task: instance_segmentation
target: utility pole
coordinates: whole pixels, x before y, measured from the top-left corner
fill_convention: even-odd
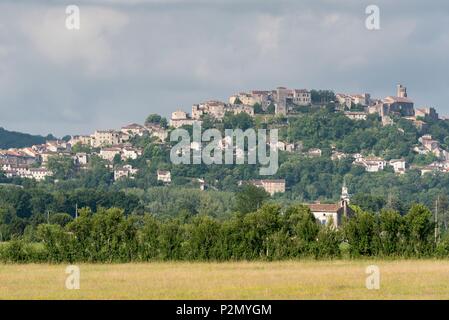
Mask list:
[[[47,224],[49,224],[49,210],[47,210]]]
[[[388,194],[387,203],[387,208],[389,209],[393,209],[392,206],[392,197],[391,193]]]
[[[78,217],[78,206],[76,202],[75,215],[75,219],[79,218]]]
[[[439,196],[438,196],[436,201],[435,212],[435,245],[438,241],[438,210],[439,200]]]

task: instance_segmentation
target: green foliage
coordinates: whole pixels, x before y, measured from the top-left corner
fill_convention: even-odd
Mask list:
[[[255,120],[245,113],[235,115],[228,112],[221,123],[208,116],[203,117],[203,129],[214,128],[220,129],[279,128],[282,140],[302,144],[305,150],[317,147],[322,149],[323,157],[310,159],[298,152],[280,152],[280,168],[274,178],[286,179],[288,192],[271,197],[262,189],[252,186],[238,187],[238,180],[260,179],[257,165],[173,165],[170,161],[170,145],[161,145],[148,135],[132,138],[133,145],[144,150],[141,158],[125,161],[140,170],[134,178],[115,182],[107,162],[95,155],[91,155],[87,171],[77,168],[70,157],[51,157],[48,166],[55,174],[54,179],[42,182],[0,177],[0,182],[17,183],[21,187],[0,186],[0,241],[9,241],[0,248],[1,259],[11,261],[102,261],[195,260],[283,259],[305,257],[317,258],[387,256],[399,257],[447,256],[449,242],[444,234],[449,227],[449,202],[442,199],[449,194],[449,175],[440,173],[421,175],[417,169],[409,169],[405,175],[395,175],[390,167],[379,173],[366,173],[362,167],[352,165],[352,157],[336,161],[329,159],[333,148],[349,154],[356,153],[379,155],[387,160],[404,157],[409,164],[426,165],[438,159],[433,155],[418,156],[411,151],[421,134],[410,121],[395,117],[395,125],[383,127],[377,115],[369,115],[367,121],[355,121],[333,111],[334,94],[330,91],[312,91],[312,102],[323,106],[298,107],[295,116],[259,116]],[[338,230],[318,225],[309,209],[296,203],[316,201],[338,201],[343,177],[354,194],[350,201],[358,207],[355,217]],[[446,149],[449,141],[449,121],[424,120],[428,123],[428,132]],[[422,205],[411,205],[417,202],[433,208],[437,196],[441,197],[439,219],[444,238],[435,245],[431,212]],[[170,170],[173,178],[171,185],[162,187],[155,177],[158,169]],[[166,126],[166,119],[158,115],[150,115],[146,122]],[[197,178],[206,179],[209,190],[204,192],[198,189]],[[73,146],[73,152],[91,152],[90,146]],[[74,219],[76,206],[91,208],[80,211],[80,217]],[[29,243],[40,240],[36,256],[34,246]],[[260,105],[254,105],[256,113],[263,113]],[[274,113],[274,104],[265,113]],[[118,157],[113,163],[123,164]]]
[[[254,113],[257,114],[261,114],[265,113],[260,103],[255,103],[253,107],[254,109]]]
[[[145,123],[150,124],[159,124],[162,118],[160,115],[156,114],[150,114],[146,119]]]
[[[323,226],[319,231],[315,245],[315,258],[337,258],[341,256],[344,252],[342,244],[342,236],[340,231],[335,229],[331,226]]]
[[[397,212],[392,210],[385,210],[380,213],[379,220],[379,247],[380,245],[379,251],[382,255],[386,256],[390,256],[396,253],[401,250],[404,244],[404,220],[402,216]]]
[[[358,206],[362,209],[366,211],[373,212],[378,212],[384,207],[386,203],[385,199],[381,196],[378,196],[367,194],[358,193],[353,196],[351,200],[352,203]]]
[[[108,191],[84,188],[72,190],[60,190],[52,192],[37,188],[33,189],[9,188],[0,187],[0,227],[3,223],[13,230],[19,232],[23,230],[25,222],[32,223],[37,217],[45,215],[45,222],[47,212],[50,212],[50,218],[58,212],[64,212],[74,217],[76,206],[80,208],[85,207],[89,207],[96,211],[98,207],[115,207],[122,208],[127,215],[138,210],[140,205],[138,196],[131,194],[127,194],[122,191]],[[59,216],[57,219],[63,218]]]
[[[72,216],[66,213],[55,213],[57,214],[53,214],[49,215],[49,222],[52,224],[59,225],[59,226],[63,227],[69,223],[73,220]]]
[[[343,232],[344,236],[347,240],[350,245],[350,250],[351,256],[369,256],[377,254],[376,248],[377,249],[374,243],[375,225],[375,216],[371,213],[364,212],[361,210],[357,210],[354,217],[347,222],[344,227]]]
[[[441,240],[437,245],[436,250],[435,248],[435,253],[438,258],[445,258],[449,257],[449,233],[447,233]]]
[[[223,120],[224,128],[227,129],[240,129],[245,130],[254,127],[254,121],[252,117],[246,113],[244,112],[239,113],[235,115],[229,112],[226,112]]]
[[[6,130],[0,126],[0,149],[18,148],[29,147],[33,145],[37,145],[45,143],[46,139],[45,137],[27,134],[11,131]]]
[[[235,201],[233,194],[229,193],[213,191],[202,191],[198,189],[194,189],[162,187],[157,187],[149,189],[140,196],[146,204],[144,209],[158,217],[166,218],[179,216],[181,212],[188,216],[202,215],[206,215],[222,219],[229,216],[234,205]],[[129,196],[134,192],[131,190]]]
[[[72,152],[75,153],[91,153],[92,149],[89,145],[83,145],[83,144],[79,142],[73,146],[72,147]]]
[[[261,207],[261,205],[271,196],[263,189],[250,184],[242,186],[236,195],[236,210],[244,214],[255,211]]]
[[[47,261],[48,257],[47,251],[45,249],[41,244],[37,243],[29,243],[21,239],[16,238],[6,243],[0,243],[0,261],[11,263],[24,263],[33,262],[37,263]]]
[[[15,209],[10,205],[0,205],[0,241],[6,241],[19,236],[23,233],[26,224],[23,218],[18,217]]]
[[[318,104],[332,102],[330,101],[335,101],[335,95],[333,91],[329,90],[311,90],[311,96],[312,104]]]
[[[406,226],[405,231],[408,237],[408,250],[411,254],[415,255],[425,255],[430,254],[433,248],[433,241],[432,237],[434,229],[434,224],[431,220],[432,214],[424,205],[416,204],[412,206],[407,215],[404,217]]]
[[[444,244],[440,245],[437,251],[435,251],[435,244],[433,236],[434,229],[434,225],[431,221],[432,213],[424,206],[420,204],[416,204],[411,207],[406,215],[402,216],[397,212],[392,210],[384,210],[378,215],[362,211],[357,207],[355,216],[344,225],[343,230],[344,237],[350,247],[350,253],[352,257],[368,256],[421,257],[436,255],[441,254],[445,250]]]
[[[74,177],[75,175],[75,165],[73,160],[71,157],[61,156],[51,156],[53,157],[49,157],[48,161],[47,166],[48,169],[53,172],[53,175],[55,179],[69,179]]]
[[[206,215],[187,216],[162,220],[148,214],[143,216],[125,215],[123,210],[116,208],[107,209],[101,208],[94,212],[87,208],[80,209],[78,218],[66,224],[41,224],[37,226],[36,239],[39,243],[31,243],[27,239],[13,238],[8,242],[0,244],[0,261],[21,263],[28,262],[119,262],[173,260],[202,261],[252,260],[276,260],[302,258],[329,259],[341,257],[426,257],[433,256],[443,258],[449,255],[449,242],[446,234],[436,246],[432,237],[433,225],[430,211],[422,205],[413,205],[405,216],[390,210],[386,210],[377,215],[354,207],[355,215],[351,219],[344,221],[342,229],[337,229],[330,224],[325,226],[319,224],[308,207],[296,204],[285,208],[277,204],[267,203],[256,211],[245,214],[237,214],[225,220],[219,220]]]

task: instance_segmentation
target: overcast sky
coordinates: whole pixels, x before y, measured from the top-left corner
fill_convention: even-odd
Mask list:
[[[112,0],[75,1],[25,0],[0,0],[0,125],[6,129],[41,134],[53,133],[59,136],[78,133],[87,134],[96,129],[118,128],[132,122],[142,123],[149,113],[159,113],[167,116],[177,109],[190,110],[192,104],[211,99],[225,100],[234,93],[252,89],[269,89],[280,85],[297,88],[329,88],[337,92],[358,93],[367,92],[376,98],[394,94],[396,83],[407,85],[409,95],[418,107],[424,105],[435,106],[441,114],[449,114],[449,1],[397,0],[393,1],[333,0],[289,1],[273,0]],[[78,5],[81,13],[80,31],[68,30],[65,25],[66,7],[69,3]],[[380,7],[380,30],[372,31],[365,28],[365,7],[374,3]]]

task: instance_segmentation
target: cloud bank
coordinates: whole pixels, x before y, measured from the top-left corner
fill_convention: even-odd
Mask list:
[[[445,1],[424,2],[416,0],[376,1],[380,8],[381,30],[371,32],[365,28],[365,9],[372,1],[354,1],[317,0],[313,1],[197,0],[110,0],[76,1],[81,13],[81,27],[79,31],[66,30],[66,6],[73,3],[44,0],[37,4],[33,1],[3,1],[0,5],[0,126],[10,129],[43,134],[51,132],[58,135],[90,132],[97,128],[110,128],[133,122],[142,122],[148,113],[160,113],[167,116],[177,108],[189,110],[192,104],[211,98],[225,99],[230,95],[243,90],[272,88],[280,85],[303,88],[330,88],[340,92],[368,92],[377,97],[393,94],[397,83],[404,83],[416,104],[434,106],[443,114],[449,113],[449,76],[447,57],[449,52],[449,4]]]

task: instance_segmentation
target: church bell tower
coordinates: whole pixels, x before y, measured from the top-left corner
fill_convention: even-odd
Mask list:
[[[346,181],[344,180],[341,193],[341,200],[349,204],[350,200],[350,197],[347,186],[346,185]]]

